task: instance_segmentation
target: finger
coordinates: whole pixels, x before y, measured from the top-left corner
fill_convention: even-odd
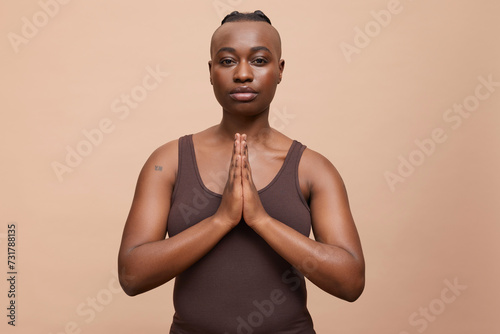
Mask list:
[[[241,143],[241,153],[242,157],[245,156],[247,156],[247,144],[245,140],[242,140]]]
[[[241,156],[239,153],[239,144],[235,138],[235,140],[233,146],[233,150],[230,164],[229,169],[229,179],[227,180],[231,181],[236,177],[236,173],[241,167],[240,168],[241,163],[240,158],[241,160]]]
[[[253,185],[253,178],[252,176],[249,162],[246,156],[243,156],[242,159],[242,170],[243,168],[242,175],[242,181],[243,183],[247,183],[251,188]]]
[[[233,155],[236,154],[240,153],[239,148],[239,146],[238,146],[241,140],[240,141],[240,137],[239,133],[236,133],[234,139],[234,143],[235,145],[233,147]]]
[[[248,177],[247,166],[248,163],[247,158],[244,154],[242,157],[242,169],[244,169],[244,173],[242,175],[246,178]]]
[[[239,154],[243,154],[243,148],[242,144],[243,140],[243,136],[238,133],[236,135],[236,139],[234,140],[238,143],[237,152]]]
[[[241,147],[242,152],[240,153],[243,155],[245,155],[248,147],[247,146],[247,136],[246,134],[242,134],[240,137]]]
[[[242,147],[243,152],[242,154],[243,160],[242,158],[243,164],[243,168],[247,169],[250,174],[251,174],[251,169],[249,159],[248,150],[248,146],[246,141],[245,140],[242,144],[243,148]]]
[[[236,165],[234,169],[234,176],[233,176],[236,180],[239,177],[241,177],[241,169],[242,161],[241,163],[242,158],[241,155],[237,155],[236,160]]]

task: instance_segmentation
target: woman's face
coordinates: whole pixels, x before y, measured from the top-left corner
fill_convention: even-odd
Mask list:
[[[275,93],[277,85],[281,80],[285,60],[281,60],[281,48],[279,35],[273,27],[265,22],[242,21],[226,23],[217,30],[212,37],[211,50],[211,58],[209,62],[210,78],[216,98],[226,112],[248,115],[255,115],[268,110]]]

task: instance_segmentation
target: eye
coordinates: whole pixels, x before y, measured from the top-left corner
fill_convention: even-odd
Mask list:
[[[252,61],[252,63],[253,63],[257,65],[263,65],[267,63],[268,63],[267,59],[263,58],[257,58]]]
[[[229,58],[223,58],[225,59],[221,59],[219,63],[226,66],[232,65],[234,62],[235,61]]]

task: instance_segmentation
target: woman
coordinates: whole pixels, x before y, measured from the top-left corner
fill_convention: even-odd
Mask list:
[[[185,136],[161,146],[149,158],[141,171],[130,213],[125,226],[119,256],[120,282],[127,295],[136,295],[157,287],[175,277],[174,296],[175,313],[170,333],[274,333],[315,333],[306,304],[305,276],[324,291],[348,301],[355,301],[364,289],[364,258],[342,180],[335,168],[326,158],[270,127],[268,120],[270,105],[282,76],[285,63],[281,58],[281,41],[278,33],[269,20],[260,10],[253,13],[230,13],[214,33],[211,41],[210,80],[216,97],[222,108],[222,119],[220,123],[201,132]],[[308,238],[312,226],[315,240]]]

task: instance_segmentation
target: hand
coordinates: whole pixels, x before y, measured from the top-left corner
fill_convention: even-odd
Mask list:
[[[243,139],[241,143],[242,149],[242,168],[241,174],[243,193],[243,217],[247,225],[254,228],[260,223],[264,222],[268,218],[270,217],[265,210],[260,199],[259,195],[253,180],[250,163],[248,157],[248,148],[245,134],[242,134]]]
[[[242,154],[241,135],[237,133],[235,136],[231,161],[228,174],[228,178],[222,195],[222,199],[218,209],[215,215],[222,222],[229,225],[232,228],[238,224],[242,218],[243,206],[243,193],[241,176]]]

